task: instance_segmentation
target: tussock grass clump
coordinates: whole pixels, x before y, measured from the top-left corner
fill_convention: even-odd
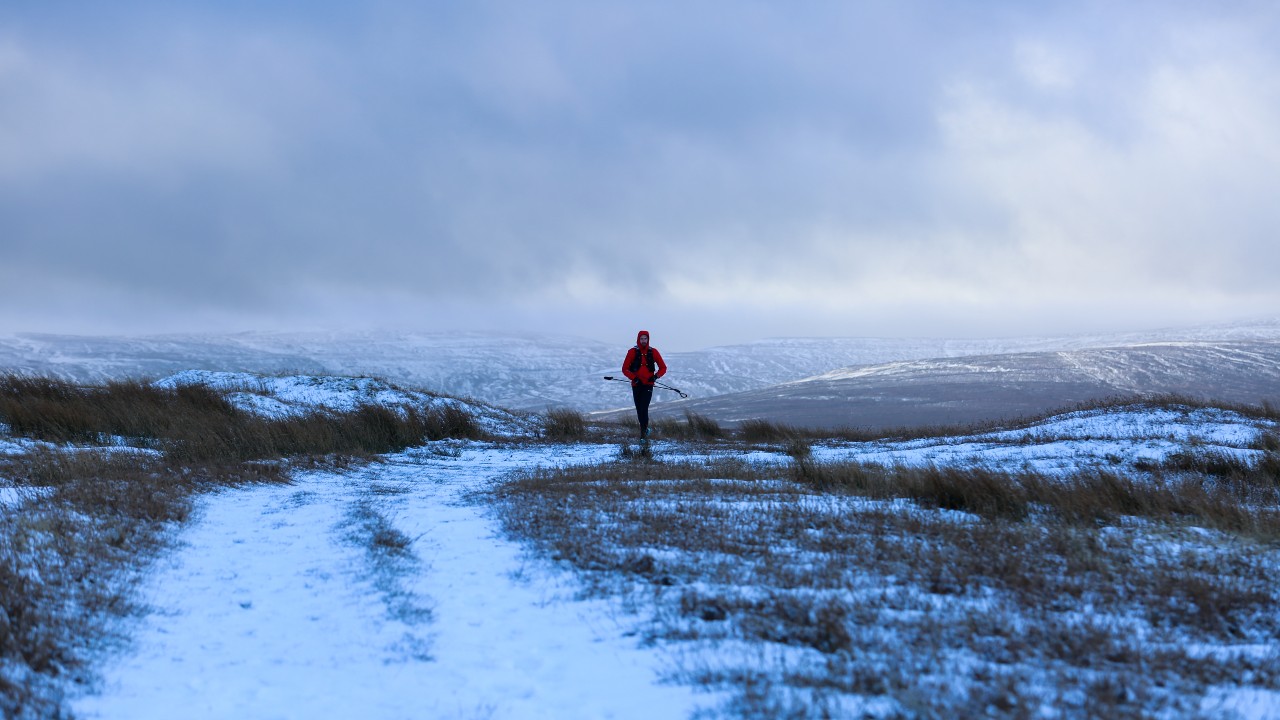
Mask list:
[[[691,411],[686,411],[683,422],[674,418],[663,418],[655,420],[651,426],[654,431],[663,437],[673,439],[703,441],[717,440],[724,437],[725,433],[722,427],[713,419]]]
[[[13,434],[54,442],[107,443],[111,436],[155,439],[171,437],[185,428],[208,426],[211,421],[234,419],[240,413],[215,391],[202,385],[183,386],[175,389],[158,388],[150,384],[131,380],[112,382],[104,386],[77,386],[47,377],[0,376],[0,418],[8,424]]]
[[[1262,542],[1280,542],[1280,488],[1255,482],[1257,466],[1242,465],[1234,482],[1206,482],[1204,475],[1158,474],[1143,479],[1103,470],[1084,471],[1065,479],[1030,473],[1007,473],[979,467],[888,467],[859,463],[817,463],[805,457],[797,457],[791,475],[796,482],[815,491],[882,499],[909,499],[926,508],[967,512],[988,520],[1053,522],[1083,527],[1118,523],[1129,516],[1172,525],[1194,525],[1233,533]]]
[[[720,438],[724,435],[723,429],[715,420],[700,414],[690,411],[685,411],[686,425],[689,429],[692,436],[697,439],[709,440]]]
[[[1146,395],[1139,398],[1139,403],[1150,406],[1177,409],[1200,409],[1223,410],[1236,413],[1246,417],[1265,420],[1280,421],[1280,405],[1265,399],[1256,404],[1215,400],[1199,396],[1171,393]],[[1122,399],[1114,399],[1099,407],[1114,407],[1134,402],[1125,403]]]
[[[791,466],[762,467],[732,462],[615,463],[517,474],[493,493],[505,530],[555,559],[572,563],[595,593],[622,593],[653,614],[642,626],[648,639],[673,643],[751,643],[738,662],[712,649],[703,665],[690,650],[675,679],[738,691],[730,706],[746,713],[782,708],[800,717],[840,714],[841,698],[876,696],[901,716],[1032,716],[1051,711],[1083,716],[1152,716],[1174,711],[1209,686],[1224,684],[1280,689],[1280,652],[1233,652],[1238,645],[1266,646],[1280,629],[1280,500],[1274,488],[1179,472],[1135,479],[1100,470],[1064,478],[972,468],[915,468],[817,462],[804,439],[788,444]]]
[[[1273,430],[1259,433],[1255,443],[1254,448],[1269,454],[1280,454],[1280,434]]]
[[[739,427],[738,434],[743,441],[750,443],[771,443],[786,442],[795,438],[812,437],[814,433],[790,426],[761,419],[750,419],[742,422]]]
[[[1186,450],[1181,452],[1173,453],[1166,457],[1160,467],[1167,471],[1192,473],[1212,477],[1244,476],[1253,472],[1255,466],[1234,454],[1222,451]]]
[[[484,436],[472,414],[450,405],[424,410],[413,408],[395,410],[379,405],[366,405],[345,413],[319,412],[287,419],[268,419],[242,415],[229,422],[213,424],[202,429],[203,433],[184,433],[170,444],[169,453],[178,459],[199,461],[218,458],[246,460],[314,455],[365,455],[399,451],[423,442],[452,438],[479,438]]]
[[[279,419],[264,418],[237,409],[216,391],[200,384],[167,389],[136,381],[114,382],[101,387],[81,387],[57,380],[11,376],[0,377],[0,420],[8,424],[13,434],[54,442],[114,444],[116,437],[135,444],[162,449],[170,457],[184,462],[241,461],[309,455],[346,454],[359,455],[398,451],[421,442],[449,438],[480,438],[484,434],[472,414],[453,403],[442,403],[426,409],[366,405],[349,412],[320,412]]]
[[[543,427],[543,434],[546,439],[561,442],[577,442],[585,440],[588,435],[588,424],[583,414],[579,411],[567,408],[560,408],[548,410]]]
[[[619,452],[619,459],[635,463],[650,463],[657,462],[651,447],[647,444],[643,444],[633,447],[629,442],[625,442],[620,445]]]

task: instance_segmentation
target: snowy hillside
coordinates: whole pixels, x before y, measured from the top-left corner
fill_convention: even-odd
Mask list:
[[[348,412],[366,405],[378,405],[395,409],[412,408],[422,410],[450,406],[462,409],[474,416],[486,431],[496,435],[511,435],[529,432],[534,425],[531,419],[473,401],[467,402],[415,390],[406,390],[379,379],[332,376],[289,375],[271,376],[242,373],[190,370],[155,381],[157,387],[170,388],[186,385],[202,385],[226,393],[225,397],[238,408],[268,418],[286,418],[321,411]]]
[[[1178,394],[1219,401],[1258,405],[1267,402],[1280,405],[1280,343],[1271,341],[1153,343],[1111,348],[929,359],[846,368],[760,390],[671,403],[655,409],[656,416],[681,416],[687,409],[727,423],[755,418],[802,426],[879,428],[966,423],[1033,416],[1083,402],[1119,396]]]
[[[241,372],[382,377],[393,383],[478,399],[504,407],[540,411],[554,406],[596,410],[628,406],[626,387],[600,381],[601,376],[617,372],[632,338],[622,336],[615,345],[571,336],[544,335],[514,336],[477,333],[248,333],[218,336],[178,335],[150,337],[83,337],[27,334],[0,338],[0,369],[94,382],[123,377],[159,378],[190,369]],[[1037,338],[962,339],[823,338],[777,338],[687,352],[663,351],[671,369],[670,381],[696,398],[756,390],[849,367],[904,361],[1027,352],[1063,351],[1175,341],[1224,341],[1280,340],[1280,322],[1160,330],[1143,333]],[[661,394],[654,401],[661,403],[675,397]]]

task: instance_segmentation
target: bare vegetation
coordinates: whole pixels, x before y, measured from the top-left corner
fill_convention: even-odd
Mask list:
[[[103,387],[79,387],[51,379],[8,376],[0,379],[0,418],[9,425],[13,435],[49,441],[110,445],[122,442],[160,449],[170,458],[185,462],[221,461],[226,462],[320,454],[362,454],[397,451],[426,440],[454,437],[479,438],[482,434],[473,416],[455,405],[445,404],[425,410],[407,408],[398,411],[379,405],[366,405],[348,413],[322,412],[281,419],[265,418],[236,409],[217,391],[199,384],[167,389],[135,381],[114,382]]]
[[[546,415],[543,432],[545,438],[552,441],[565,442],[578,442],[588,439],[588,423],[581,412],[566,408],[550,409]]]
[[[684,422],[674,418],[666,418],[656,419],[651,426],[656,435],[663,438],[696,441],[709,441],[721,439],[726,437],[726,433],[718,422],[705,416],[686,410]]]
[[[329,412],[278,420],[265,419],[237,410],[218,392],[199,385],[166,389],[139,382],[119,382],[100,387],[80,387],[44,378],[0,377],[0,417],[10,434],[62,445],[34,445],[30,452],[0,458],[0,478],[19,489],[20,499],[0,513],[0,712],[6,718],[63,717],[62,690],[68,681],[88,683],[86,649],[112,641],[109,619],[132,613],[131,589],[141,567],[167,542],[169,528],[187,518],[195,494],[211,488],[253,482],[286,482],[289,460],[316,456],[335,461],[398,450],[430,439],[482,436],[474,417],[455,405],[399,411],[371,405],[346,413]],[[394,535],[371,508],[357,523],[383,565],[407,562],[403,538]]]
[[[772,443],[785,442],[795,438],[817,436],[816,432],[771,422],[763,419],[752,419],[741,422],[739,429],[739,435],[744,442],[755,443]]]
[[[412,547],[414,540],[395,527],[378,501],[378,496],[387,494],[385,489],[370,488],[368,496],[348,509],[345,522],[348,540],[365,549],[369,579],[385,604],[389,617],[412,627],[429,622],[432,611],[424,601],[404,585],[403,577],[422,570],[422,562]],[[425,642],[410,634],[405,640],[406,650],[419,659],[430,659]]]
[[[519,474],[494,493],[508,532],[578,569],[594,592],[621,594],[646,614],[646,637],[687,648],[674,679],[733,690],[729,712],[752,717],[819,717],[869,714],[912,717],[1026,717],[1052,713],[1091,717],[1200,716],[1209,688],[1226,685],[1280,689],[1280,653],[1271,641],[1280,631],[1280,503],[1274,457],[1252,464],[1215,457],[1182,459],[1138,478],[1096,471],[1063,478],[966,468],[900,468],[815,462],[805,442],[792,438],[786,448],[792,463],[771,468],[730,461],[618,463]]]

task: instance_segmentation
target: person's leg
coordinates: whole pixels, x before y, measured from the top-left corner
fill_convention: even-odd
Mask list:
[[[633,385],[633,398],[637,413],[642,438],[647,437],[648,415],[648,410],[652,397],[653,387],[642,384]]]

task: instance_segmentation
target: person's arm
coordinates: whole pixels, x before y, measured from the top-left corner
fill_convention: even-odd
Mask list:
[[[653,379],[656,380],[667,373],[667,367],[659,351],[655,349],[650,349],[657,367]]]
[[[628,352],[625,358],[621,369],[624,375],[630,380],[634,381],[637,375],[629,369],[633,361],[637,349],[633,347]]]

